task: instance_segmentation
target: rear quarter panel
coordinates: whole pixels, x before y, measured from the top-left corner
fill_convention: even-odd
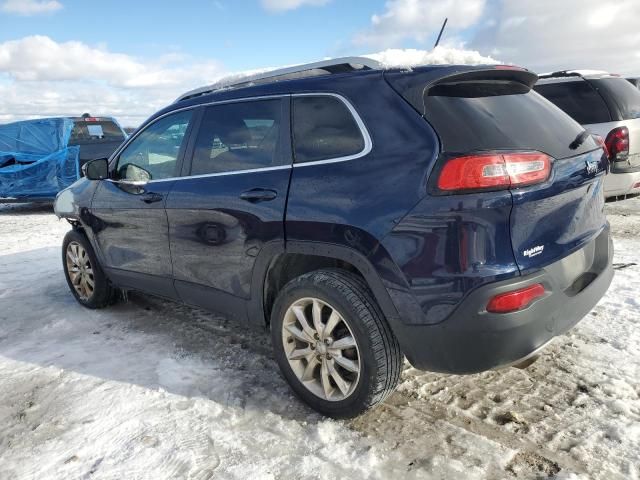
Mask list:
[[[602,150],[598,149],[586,154],[559,160],[554,160],[551,177],[545,183],[512,191],[513,199],[513,208],[511,216],[511,235],[515,257],[522,274],[525,275],[563,258],[580,248],[594,238],[605,228],[606,222],[604,211],[604,180],[608,162]],[[598,168],[594,172],[588,168]]]
[[[371,259],[386,285],[401,287],[406,286],[406,281],[380,242],[426,194],[426,182],[439,149],[438,139],[429,125],[386,83],[381,72],[331,82],[332,91],[328,91],[325,82],[319,82],[317,88],[309,83],[309,91],[338,93],[351,103],[361,118],[372,140],[372,149],[368,155],[356,159],[333,163],[313,163],[294,166],[289,194],[286,216],[286,241],[312,241],[348,247]]]
[[[507,279],[520,275],[511,248],[509,217],[513,206],[510,191],[501,191],[459,195],[429,196],[422,200],[393,230],[383,241],[383,246],[398,265],[408,282],[408,289],[394,289],[389,292],[402,313],[404,323],[420,325],[439,323],[446,319],[469,292],[482,284]]]

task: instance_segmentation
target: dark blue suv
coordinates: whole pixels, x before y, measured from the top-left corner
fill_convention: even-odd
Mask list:
[[[521,361],[576,324],[602,297],[612,280],[612,246],[604,213],[603,181],[608,163],[601,146],[567,115],[531,89],[538,76],[524,69],[506,66],[426,66],[409,70],[384,68],[367,59],[348,58],[284,70],[231,84],[220,84],[190,92],[146,121],[109,159],[90,162],[84,168],[85,177],[58,195],[54,211],[73,225],[63,244],[63,265],[71,291],[82,305],[93,309],[109,305],[120,291],[134,289],[223,313],[243,323],[271,330],[275,356],[292,389],[316,410],[334,417],[352,417],[384,400],[397,386],[404,355],[415,368],[452,373],[472,373]]]

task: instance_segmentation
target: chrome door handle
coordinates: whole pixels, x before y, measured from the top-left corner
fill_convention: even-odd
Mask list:
[[[258,188],[245,191],[240,194],[240,199],[248,201],[254,203],[273,200],[277,197],[277,192],[273,190]]]
[[[163,200],[163,195],[155,193],[150,192],[142,195],[142,199],[145,203],[149,204],[161,201]]]

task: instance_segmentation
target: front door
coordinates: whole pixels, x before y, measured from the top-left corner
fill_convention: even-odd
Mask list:
[[[251,275],[256,258],[267,243],[284,248],[284,230],[283,221],[291,167],[289,123],[289,97],[243,101],[206,107],[196,136],[187,176],[176,181],[167,199],[167,210],[175,286],[181,298],[186,302],[222,312],[246,320],[246,300],[250,298]]]
[[[115,160],[115,172],[112,179],[102,181],[92,201],[93,229],[104,267],[108,274],[118,285],[134,288],[172,298],[176,296],[171,277],[172,271],[168,234],[168,226],[165,204],[180,168],[193,111],[183,111],[161,118],[148,126],[128,144]]]

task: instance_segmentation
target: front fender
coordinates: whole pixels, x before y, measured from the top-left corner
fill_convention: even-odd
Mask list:
[[[85,223],[83,220],[91,206],[91,202],[100,181],[93,181],[85,178],[81,178],[70,186],[63,190],[57,194],[54,203],[54,213],[60,218],[64,218]]]
[[[57,217],[66,219],[77,229],[82,229],[89,240],[99,261],[103,263],[103,256],[97,244],[94,233],[96,220],[91,213],[91,203],[94,195],[99,185],[99,181],[89,180],[85,178],[81,178],[70,186],[58,193],[54,202],[54,212]]]

